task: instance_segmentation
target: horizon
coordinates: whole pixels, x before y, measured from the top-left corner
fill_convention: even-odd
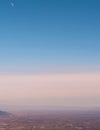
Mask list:
[[[37,75],[6,75],[0,76],[1,81],[0,82],[0,86],[4,86],[0,88],[0,102],[2,107],[2,103],[3,104],[10,109],[12,108],[21,109],[36,109],[34,108],[41,109],[64,109],[68,107],[70,107],[70,109],[82,108],[85,109],[96,108],[100,107],[99,102],[99,94],[100,88],[99,90],[100,82],[100,73],[75,73],[73,74],[53,74],[45,75],[47,74]],[[10,90],[9,88],[10,85]],[[95,92],[94,90],[95,88]]]

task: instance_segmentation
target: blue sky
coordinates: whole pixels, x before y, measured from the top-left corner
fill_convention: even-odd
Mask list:
[[[53,71],[57,68],[56,72],[60,70],[63,72],[65,68],[71,66],[71,68],[79,68],[77,67],[84,68],[97,68],[99,71],[100,63],[100,0],[0,0],[0,69],[1,73],[8,73],[6,72],[13,73],[11,72],[25,73],[44,72],[45,74],[46,69],[51,71],[52,69]],[[11,2],[14,3],[14,7],[11,6]]]

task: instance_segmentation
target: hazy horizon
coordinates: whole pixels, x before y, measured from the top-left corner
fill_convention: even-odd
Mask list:
[[[77,107],[86,109],[87,108],[95,108],[100,107],[99,101],[100,95],[100,87],[99,89],[100,83],[100,73],[77,73],[75,74],[59,74],[31,75],[6,75],[0,76],[0,86],[3,86],[1,87],[0,88],[0,103],[6,105],[10,106],[10,105],[14,107],[15,106],[20,108],[26,106],[26,108],[37,108],[41,107],[45,108],[49,108],[54,109],[51,107],[57,108],[58,106],[58,109],[61,108],[63,109],[65,107]]]

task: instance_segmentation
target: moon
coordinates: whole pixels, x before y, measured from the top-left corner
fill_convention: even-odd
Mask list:
[[[15,5],[12,1],[10,4],[13,8]]]

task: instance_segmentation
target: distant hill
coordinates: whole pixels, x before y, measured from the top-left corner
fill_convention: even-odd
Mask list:
[[[0,117],[10,116],[12,114],[4,111],[0,111]]]

